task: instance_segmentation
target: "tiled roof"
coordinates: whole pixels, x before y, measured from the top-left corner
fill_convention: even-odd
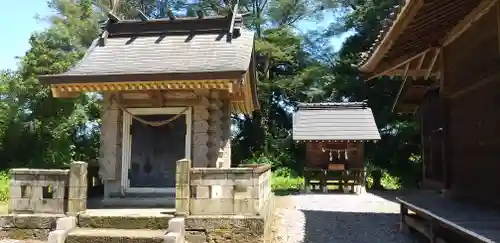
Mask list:
[[[294,114],[293,121],[293,140],[379,140],[380,136],[371,109],[363,102],[353,102],[351,103],[328,103],[300,104],[298,111]]]
[[[97,76],[140,75],[167,74],[240,72],[242,74],[249,68],[254,46],[254,32],[240,28],[242,25],[236,25],[232,34],[230,33],[231,17],[214,17],[203,19],[147,20],[146,21],[134,20],[120,21],[108,24],[102,37],[95,40],[82,60],[63,74],[49,76],[41,79],[47,79],[47,83],[59,82],[60,80],[89,82]],[[59,76],[58,81],[50,82],[52,76]]]
[[[372,44],[368,51],[361,53],[361,58],[360,62],[357,66],[361,66],[366,63],[373,54],[384,38],[393,25],[395,20],[397,19],[400,13],[405,1],[398,1],[399,3],[394,6],[393,7],[390,14],[389,14],[387,18],[382,21],[380,30],[378,35],[374,42]]]

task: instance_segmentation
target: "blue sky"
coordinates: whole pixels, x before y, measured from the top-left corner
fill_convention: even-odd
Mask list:
[[[16,56],[23,56],[25,51],[30,47],[28,41],[32,32],[38,30],[43,30],[46,26],[46,24],[42,22],[38,22],[35,18],[36,14],[44,16],[50,13],[50,11],[45,0],[32,0],[28,2],[24,1],[6,1],[2,1],[2,8],[0,8],[0,31],[3,35],[3,38],[0,38],[0,69],[8,68],[12,69],[16,67],[17,62],[15,59]]]
[[[0,39],[0,69],[16,69],[17,63],[16,56],[23,56],[25,52],[29,47],[29,36],[35,31],[43,30],[47,25],[47,24],[36,19],[36,15],[43,16],[49,15],[50,11],[45,0],[31,0],[29,4],[23,1],[3,1],[0,11],[0,33],[3,33],[5,37]],[[300,24],[301,31],[304,31],[318,27],[324,27],[330,21],[326,20],[321,23],[309,22],[304,22]],[[339,48],[343,41],[349,34],[332,39],[332,44],[338,48]]]

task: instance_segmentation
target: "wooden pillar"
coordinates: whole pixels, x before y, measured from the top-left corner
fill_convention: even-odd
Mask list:
[[[321,171],[321,177],[320,186],[323,193],[328,193],[327,175],[327,170],[323,169]]]
[[[310,188],[310,176],[309,172],[305,166],[304,168],[304,173],[303,171],[304,179],[304,190],[307,194],[308,193],[311,191]]]
[[[446,75],[445,76],[446,66],[446,48],[441,48],[439,59],[439,68],[440,72],[439,83],[439,96],[442,101],[443,128],[442,135],[442,151],[443,171],[443,175],[444,189],[447,190],[451,188],[452,180],[452,164],[450,147],[448,141],[450,141],[450,135],[449,128],[450,130],[449,122],[451,121],[450,116],[450,99],[447,98]]]
[[[450,112],[449,107],[450,109],[449,100],[444,98],[443,99],[443,112],[444,118],[442,136],[442,153],[443,169],[444,187],[443,189],[447,190],[451,188],[452,184],[452,162],[450,154],[451,154],[450,147],[448,143],[450,140],[449,124],[450,120]]]
[[[426,174],[425,157],[426,157],[425,150],[426,152],[425,148],[426,142],[425,144],[424,127],[425,100],[424,101],[420,107],[420,126],[421,152],[422,156],[421,157],[422,165],[421,184],[423,185],[426,178]]]
[[[408,210],[404,204],[402,203],[400,203],[400,232],[407,232],[408,230],[408,226],[407,226],[405,218],[408,214]]]

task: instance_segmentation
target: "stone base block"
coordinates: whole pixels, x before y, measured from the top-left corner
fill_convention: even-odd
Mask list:
[[[48,236],[51,230],[49,229],[31,229],[11,228],[4,228],[0,230],[0,239],[6,239],[27,240],[31,239],[34,240],[40,240],[44,241],[48,239]]]
[[[59,218],[65,217],[65,215],[59,214],[10,214],[0,216],[0,239],[5,238],[15,239],[22,240],[27,239],[44,240],[44,241],[48,239],[49,233],[52,230],[56,229],[57,222]]]
[[[264,217],[258,216],[226,216],[215,215],[211,216],[188,216],[185,220],[186,232],[185,237],[187,242],[194,243],[206,243],[210,242],[227,243],[260,243],[264,241],[265,221]]]
[[[63,214],[9,214],[0,216],[0,228],[10,228],[31,229],[55,229],[57,221],[60,217],[61,218],[66,216]]]

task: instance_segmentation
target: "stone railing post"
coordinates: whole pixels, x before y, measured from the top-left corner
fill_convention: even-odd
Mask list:
[[[187,159],[181,159],[176,162],[176,197],[175,202],[176,214],[181,215],[189,215],[190,201],[190,179],[191,161]]]
[[[86,210],[87,198],[87,174],[88,164],[85,162],[76,161],[76,162],[71,163],[70,167],[69,180],[68,210],[68,214],[73,215],[79,212]]]

